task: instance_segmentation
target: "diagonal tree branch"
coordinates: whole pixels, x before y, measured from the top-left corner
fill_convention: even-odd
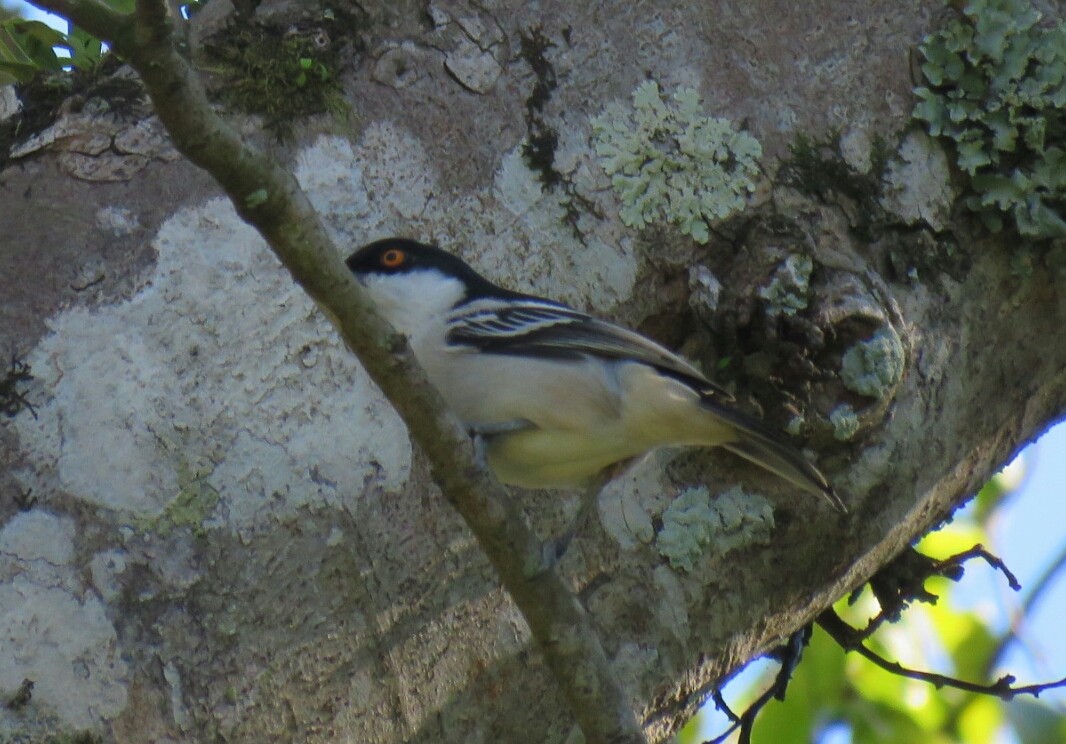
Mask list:
[[[409,431],[431,463],[435,482],[471,528],[527,623],[589,743],[635,744],[646,740],[585,611],[553,570],[541,571],[530,579],[528,567],[541,564],[541,546],[499,483],[477,463],[469,438],[428,381],[404,340],[379,317],[347,271],[340,254],[294,177],[275,161],[243,142],[235,130],[213,112],[197,73],[177,50],[166,0],[138,0],[134,15],[119,14],[99,0],[35,0],[34,5],[61,15],[111,45],[141,75],[157,113],[176,145],[191,161],[210,173],[224,188],[241,217],[258,230],[294,278],[328,316],[408,426]]]

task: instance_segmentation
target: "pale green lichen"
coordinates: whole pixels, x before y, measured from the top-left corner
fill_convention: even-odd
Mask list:
[[[627,226],[641,228],[654,222],[668,222],[678,225],[683,233],[705,244],[710,238],[710,224],[736,213],[745,206],[747,195],[754,190],[762,148],[756,139],[744,132],[735,131],[727,119],[706,116],[696,90],[682,88],[666,99],[655,81],[644,81],[633,93],[631,108],[611,103],[601,115],[591,120],[596,153],[622,203],[620,217]]]
[[[768,301],[768,312],[772,315],[794,315],[808,306],[809,281],[813,268],[813,260],[807,255],[793,254],[787,257],[777,269],[768,285],[758,290],[758,296]]]
[[[1004,215],[1012,216],[1021,235],[1038,238],[1066,238],[1066,94],[1066,24],[1040,25],[1041,15],[1028,0],[972,0],[963,9],[963,18],[951,21],[944,29],[926,38],[920,48],[925,60],[921,68],[929,86],[915,90],[920,99],[913,116],[928,123],[929,134],[953,140],[959,168],[969,174],[974,192],[965,202],[992,230],[1001,230]]]
[[[192,468],[187,463],[178,462],[178,478],[179,492],[164,508],[156,518],[139,520],[137,526],[141,531],[157,533],[164,536],[168,535],[176,528],[190,528],[197,536],[205,533],[204,522],[213,512],[220,500],[219,492],[206,481],[211,472],[209,468]]]
[[[905,361],[903,345],[897,334],[891,329],[886,327],[878,330],[870,339],[855,344],[845,352],[841,365],[841,379],[847,388],[860,394],[879,399],[885,397],[896,385],[903,376]]]
[[[846,441],[852,438],[858,431],[860,427],[859,419],[856,413],[850,404],[841,404],[834,409],[830,414],[829,419],[834,429],[834,438],[840,441]]]
[[[683,491],[662,514],[663,525],[656,538],[656,548],[669,562],[674,569],[692,572],[698,560],[710,547],[718,556],[747,545],[767,543],[774,525],[772,508],[767,500],[759,496],[746,494],[739,487],[731,488],[712,501],[706,486],[699,486]]]

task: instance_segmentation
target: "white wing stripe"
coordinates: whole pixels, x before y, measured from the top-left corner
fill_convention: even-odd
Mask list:
[[[446,319],[448,332],[457,332],[462,335],[481,337],[486,339],[499,338],[513,339],[551,327],[586,321],[588,316],[580,312],[550,304],[523,300],[503,302],[496,300],[481,300],[462,307]]]

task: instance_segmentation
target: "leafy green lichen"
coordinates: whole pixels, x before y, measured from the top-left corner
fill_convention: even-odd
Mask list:
[[[806,309],[808,302],[809,281],[813,268],[813,261],[808,255],[794,254],[787,257],[783,263],[779,266],[769,284],[758,290],[758,296],[767,301],[769,314],[794,316],[798,311]]]
[[[845,352],[841,365],[841,379],[847,388],[860,394],[880,399],[890,392],[902,378],[905,362],[903,345],[897,334],[890,329],[882,328],[869,339],[855,344]]]
[[[915,90],[920,100],[913,116],[927,123],[930,134],[954,141],[958,166],[970,176],[974,194],[965,201],[993,231],[1002,229],[1004,215],[1010,215],[1021,234],[1033,238],[1066,238],[1066,219],[1062,218],[1066,200],[1066,24],[1038,25],[1042,15],[1026,0],[971,0],[963,10],[964,18],[951,21],[944,29],[926,38],[920,48],[925,60],[922,69],[928,85]]]
[[[757,140],[746,133],[735,131],[728,120],[706,116],[702,110],[698,93],[691,89],[680,89],[666,99],[655,81],[645,81],[633,92],[632,109],[611,103],[602,114],[591,121],[596,153],[623,205],[620,214],[625,225],[641,228],[650,223],[662,221],[673,223],[699,243],[706,243],[710,237],[709,223],[729,217],[744,207],[747,195],[752,192],[762,150]]]
[[[834,438],[840,441],[846,441],[850,439],[859,431],[860,423],[858,416],[853,408],[850,404],[841,404],[834,409],[830,414],[829,419],[833,427]]]
[[[774,525],[772,507],[764,498],[745,494],[739,487],[732,488],[712,500],[705,485],[684,490],[662,514],[663,526],[656,538],[656,547],[660,554],[667,558],[673,568],[693,572],[697,561],[710,546],[720,555],[747,545],[767,542]]]

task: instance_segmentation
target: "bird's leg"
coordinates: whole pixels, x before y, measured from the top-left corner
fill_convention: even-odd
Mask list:
[[[530,423],[524,419],[517,419],[496,424],[472,426],[466,431],[473,441],[475,452],[475,459],[480,468],[491,470],[487,457],[487,449],[488,441],[493,436],[512,432],[531,427]]]
[[[581,495],[578,509],[568,528],[559,537],[545,541],[542,546],[541,564],[533,572],[526,572],[530,578],[554,566],[564,555],[575,535],[582,530],[598,503],[599,495],[607,484],[626,471],[636,458],[632,458],[612,464],[599,473],[585,489]]]

